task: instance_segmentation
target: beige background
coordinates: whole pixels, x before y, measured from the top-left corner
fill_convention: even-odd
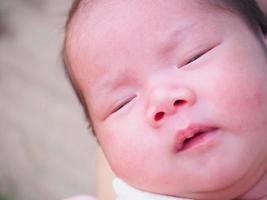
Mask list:
[[[64,22],[71,1],[65,0],[0,0],[0,194],[11,197],[17,200],[46,200],[61,199],[71,195],[82,193],[95,194],[95,154],[96,144],[94,138],[90,136],[82,111],[64,74],[61,62],[60,51],[62,43]]]

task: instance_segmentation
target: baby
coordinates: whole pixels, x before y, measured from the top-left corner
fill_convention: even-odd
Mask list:
[[[248,199],[267,199],[267,50],[266,21],[254,0],[99,0],[81,0],[75,2],[67,24],[64,53],[67,71],[84,108],[96,136],[116,176],[126,182],[129,186],[156,196],[167,197],[211,200]]]

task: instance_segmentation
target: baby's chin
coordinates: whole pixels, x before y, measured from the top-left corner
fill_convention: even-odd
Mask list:
[[[152,181],[144,180],[142,181],[134,179],[128,180],[123,179],[134,187],[138,189],[143,191],[162,195],[169,196],[201,200],[199,199],[208,200],[227,200],[234,199],[244,194],[248,191],[255,185],[258,180],[255,175],[255,180],[252,179],[248,181],[247,179],[241,180],[244,175],[239,174],[236,172],[231,171],[231,172],[210,177],[206,175],[206,178],[196,180],[190,177],[186,180],[181,181],[180,179],[175,184],[174,180],[170,181],[166,179],[161,181]]]

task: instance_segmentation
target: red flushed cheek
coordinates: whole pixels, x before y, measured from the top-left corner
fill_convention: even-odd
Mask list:
[[[129,173],[137,171],[136,167],[136,163],[143,163],[137,155],[142,155],[145,153],[140,152],[143,146],[141,141],[138,142],[138,138],[134,138],[135,133],[131,132],[129,133],[123,128],[119,129],[114,127],[109,129],[103,129],[99,130],[100,134],[99,133],[99,138],[100,144],[115,174],[121,177],[125,178],[132,175]]]
[[[141,151],[139,150],[143,148],[138,148],[138,146],[134,146],[129,143],[128,144],[122,145],[117,144],[113,147],[112,151],[109,151],[110,155],[108,156],[110,160],[110,163],[116,175],[124,179],[134,183],[139,182],[144,176],[143,172],[145,171],[146,167],[147,167],[145,163],[147,161],[144,159],[150,159],[148,158],[150,157],[146,158],[147,152],[146,153],[144,149],[143,151],[145,152],[139,152]]]
[[[266,90],[263,86],[264,82],[259,79],[254,79],[253,78],[254,82],[249,81],[251,76],[238,75],[237,76],[225,78],[218,87],[219,89],[217,93],[215,102],[217,102],[217,106],[216,106],[219,110],[221,119],[226,122],[232,124],[233,122],[233,127],[240,128],[246,127],[247,128],[251,128],[264,118],[267,117],[266,113],[267,109],[266,105],[263,103],[267,100],[266,98],[267,94]],[[248,127],[249,124],[252,127]]]

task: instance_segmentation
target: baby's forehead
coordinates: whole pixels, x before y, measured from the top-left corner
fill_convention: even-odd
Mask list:
[[[82,65],[86,62],[88,66],[97,59],[99,53],[103,61],[103,55],[108,55],[108,51],[113,51],[112,54],[116,53],[122,60],[127,58],[120,55],[120,52],[129,50],[134,45],[138,45],[140,41],[149,43],[154,45],[154,49],[167,41],[169,37],[176,36],[175,34],[177,27],[170,27],[170,24],[179,24],[178,29],[190,30],[192,32],[191,26],[196,26],[200,27],[206,24],[206,20],[201,20],[202,16],[208,13],[217,12],[208,2],[211,1],[187,0],[115,0],[99,0],[92,3],[85,3],[79,8],[71,21],[68,29],[66,47],[66,51],[70,61],[71,65]],[[188,23],[192,18],[197,19],[197,21]],[[141,53],[146,53],[143,48]],[[147,49],[147,53],[150,53],[150,49]],[[156,43],[155,37],[158,39]],[[137,54],[140,52],[134,52]]]
[[[88,74],[86,82],[93,84],[98,81],[96,77],[102,77],[102,74],[110,74],[112,71],[111,66],[119,66],[124,64],[126,68],[128,64],[134,63],[146,66],[154,65],[159,63],[147,63],[157,61],[160,59],[146,59],[150,56],[156,54],[155,51],[164,52],[165,49],[172,48],[172,44],[177,44],[177,40],[184,35],[193,34],[195,38],[201,35],[207,38],[211,32],[215,35],[220,32],[220,24],[218,24],[217,16],[212,14],[219,12],[201,1],[193,0],[163,0],[127,0],[107,1],[103,0],[92,6],[84,7],[74,18],[71,24],[68,34],[68,41],[66,46],[67,52],[74,77],[81,82],[82,77],[84,78],[83,74]],[[209,26],[209,32],[200,30],[207,30],[208,19],[214,27]],[[224,16],[227,12],[220,12]],[[207,15],[213,16],[207,19]]]
[[[197,0],[181,0],[177,1],[171,0],[168,1],[164,0],[147,0],[143,1],[139,0],[132,1],[128,0],[107,1],[103,0],[99,0],[81,7],[77,12],[69,27],[68,34],[68,47],[79,46],[79,49],[87,44],[91,47],[93,54],[95,51],[93,43],[97,41],[101,42],[104,40],[111,45],[115,43],[113,35],[121,38],[125,37],[125,41],[131,42],[128,37],[139,37],[150,39],[153,34],[157,34],[158,30],[166,29],[168,31],[169,21],[177,21],[177,16],[183,14],[183,17],[178,18],[180,24],[198,14],[200,17],[202,13],[207,13],[207,9],[214,12],[216,11],[211,8],[210,4]],[[198,23],[200,25],[206,22],[199,20]],[[192,13],[192,8],[198,12]],[[129,33],[125,34],[127,30]]]
[[[214,0],[209,1],[195,0],[133,0],[100,0],[96,1],[88,0],[81,0],[80,4],[75,11],[75,14],[72,15],[74,19],[72,24],[71,28],[78,28],[74,25],[78,23],[78,26],[88,24],[87,22],[91,22],[90,24],[91,26],[100,24],[102,26],[108,23],[109,24],[117,17],[121,17],[121,20],[124,21],[131,17],[135,17],[137,20],[139,15],[145,14],[147,16],[154,16],[154,17],[158,14],[159,18],[161,15],[159,14],[163,13],[167,14],[179,7],[181,10],[181,6],[186,13],[189,7],[193,7],[199,10],[204,10],[207,12],[216,10],[220,7],[217,3],[222,1]],[[189,18],[193,13],[188,13]],[[153,18],[154,22],[158,18]],[[156,15],[151,15],[154,13]],[[94,21],[97,20],[97,22]]]

